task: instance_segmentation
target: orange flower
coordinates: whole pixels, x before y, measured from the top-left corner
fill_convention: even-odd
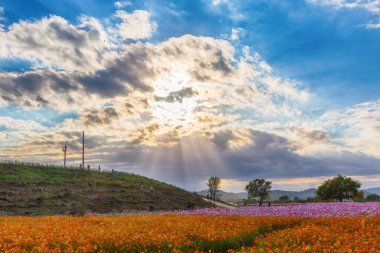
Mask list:
[[[39,217],[0,217],[0,252],[108,252],[112,251],[123,252],[207,252],[349,252],[380,252],[380,217],[315,218],[230,216],[178,215],[173,214],[161,215],[144,215],[108,216],[87,216],[79,217],[61,216]]]

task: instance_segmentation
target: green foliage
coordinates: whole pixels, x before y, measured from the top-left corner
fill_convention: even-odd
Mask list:
[[[218,191],[220,188],[221,179],[217,177],[210,177],[207,182],[208,191],[210,195],[211,199],[216,200],[216,195]]]
[[[268,198],[271,191],[271,186],[272,182],[268,181],[267,181],[264,179],[256,179],[249,182],[245,189],[248,193],[248,199],[258,198],[259,199],[259,203],[260,207],[262,205],[264,200]]]
[[[338,200],[342,202],[344,198],[345,199],[353,199],[359,196],[359,189],[361,185],[359,181],[353,180],[352,178],[340,175],[339,175],[331,179],[329,179],[319,186],[316,192],[318,198],[322,200]]]
[[[242,203],[244,206],[252,204],[257,204],[258,202],[257,200],[253,198],[248,198],[250,199],[244,199],[243,198]]]
[[[308,197],[306,200],[306,202],[317,202],[317,199],[314,197]]]
[[[285,202],[289,201],[290,200],[289,196],[285,195],[284,195],[280,197],[279,200]]]
[[[366,198],[367,201],[375,202],[376,201],[380,201],[380,195],[374,194],[369,194]]]
[[[356,202],[363,202],[365,201],[364,192],[362,191],[358,191],[357,194],[354,195],[352,199]]]

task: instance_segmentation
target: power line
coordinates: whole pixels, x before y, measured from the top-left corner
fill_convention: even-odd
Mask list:
[[[84,159],[85,153],[85,139],[84,130],[82,133],[82,167],[84,170],[85,166],[84,160],[85,158]]]
[[[64,153],[64,169],[66,166],[66,157],[67,149],[67,145],[65,145],[62,150]]]

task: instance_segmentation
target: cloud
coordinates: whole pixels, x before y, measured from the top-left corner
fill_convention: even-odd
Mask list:
[[[33,121],[24,120],[16,119],[9,117],[0,116],[0,127],[13,131],[19,130],[32,131],[30,130],[39,131],[43,131],[48,129],[40,124],[40,123]]]
[[[248,47],[241,48],[226,39],[188,35],[172,38],[155,43],[136,41],[150,38],[155,28],[148,12],[143,10],[130,13],[118,10],[117,15],[121,22],[114,25],[115,31],[119,31],[123,41],[118,41],[94,18],[82,17],[77,26],[60,17],[52,16],[33,21],[21,21],[0,32],[8,46],[1,48],[1,57],[16,57],[39,63],[40,67],[24,72],[0,72],[0,105],[19,107],[32,111],[41,108],[62,112],[73,112],[78,116],[65,119],[52,126],[44,126],[32,119],[18,122],[16,118],[0,118],[3,127],[7,129],[2,137],[2,156],[40,161],[60,162],[60,146],[68,142],[71,152],[70,161],[76,164],[80,156],[80,130],[85,129],[88,140],[88,162],[92,164],[107,164],[119,169],[128,169],[164,180],[187,183],[195,181],[200,182],[212,174],[231,179],[241,179],[255,177],[286,178],[341,174],[354,175],[361,173],[368,175],[376,174],[379,154],[376,149],[379,131],[378,122],[379,102],[367,103],[343,110],[328,112],[318,120],[305,119],[305,106],[309,103],[311,94],[294,81],[278,76],[268,63]],[[47,42],[40,40],[38,36],[47,35]],[[29,50],[16,49],[19,44]]]
[[[364,26],[369,29],[376,29],[380,28],[380,1],[378,0],[358,0],[354,1],[346,0],[306,0],[311,4],[329,6],[333,7],[337,9],[359,9],[364,10],[368,12],[376,17],[376,20],[366,24]]]
[[[364,26],[368,29],[380,29],[380,17],[379,20],[377,22],[373,23],[369,23]]]
[[[270,67],[256,55],[252,57],[248,54],[239,60],[235,59],[235,49],[228,41],[187,35],[179,38],[173,38],[156,45],[145,43],[132,43],[123,45],[117,56],[113,56],[99,68],[91,72],[43,69],[29,71],[22,73],[1,73],[0,89],[5,93],[0,100],[2,104],[24,105],[32,107],[42,107],[46,106],[59,110],[77,110],[81,111],[102,105],[108,99],[139,96],[143,93],[148,100],[150,111],[143,111],[145,115],[150,114],[165,119],[169,121],[179,116],[169,110],[179,107],[180,113],[194,114],[196,119],[204,116],[207,107],[212,114],[223,107],[232,110],[247,108],[259,111],[266,109],[259,113],[284,114],[296,113],[283,106],[276,105],[275,100],[281,97],[292,100],[307,101],[307,92],[297,90],[296,84],[278,78],[270,77]],[[214,90],[215,85],[220,88]],[[93,100],[99,104],[94,104]]]
[[[242,13],[241,9],[241,5],[242,4],[237,1],[225,0],[204,0],[209,7],[210,11],[221,14],[226,15],[232,20],[235,22],[238,22],[246,19],[248,17]]]
[[[132,3],[129,1],[116,1],[114,4],[114,5],[117,9],[121,9],[128,6],[132,6]]]
[[[377,101],[367,102],[355,105],[351,107],[340,110],[331,110],[322,115],[321,120],[325,126],[333,131],[335,138],[343,147],[352,152],[357,152],[380,158],[380,153],[377,148],[380,144],[380,132],[378,131],[380,124],[380,100]]]
[[[232,28],[230,38],[232,41],[239,40],[239,35],[242,31],[242,29],[240,28]]]
[[[83,120],[85,125],[89,125],[87,126],[94,125],[105,125],[110,124],[113,120],[118,118],[119,115],[113,107],[107,107],[102,110],[92,110],[84,113],[83,115],[84,119]]]
[[[80,116],[76,119],[68,119],[46,131],[51,133],[49,137],[40,136],[43,140],[35,140],[35,150],[47,150],[47,145],[52,145],[53,138],[59,144],[67,138],[62,132],[75,132],[79,128],[83,128],[91,136],[112,142],[122,139],[141,148],[177,145],[182,139],[195,134],[208,139],[216,138],[218,132],[228,127],[238,129],[244,126],[239,110],[252,110],[257,117],[275,117],[286,114],[292,116],[295,112],[285,106],[288,100],[294,103],[304,103],[305,99],[300,99],[305,92],[298,89],[296,84],[277,78],[274,83],[267,80],[271,75],[271,68],[256,54],[251,55],[248,51],[238,60],[235,56],[235,49],[228,41],[211,38],[187,35],[177,38],[172,38],[155,45],[147,43],[129,43],[120,48],[118,55],[111,58],[103,67],[92,72],[42,69],[29,71],[22,73],[2,73],[0,87],[3,94],[1,100],[3,105],[38,107],[45,107],[65,111],[73,110]],[[235,149],[251,143],[240,130],[235,132],[235,138],[226,144],[226,148]],[[276,104],[280,97],[284,104]],[[101,153],[107,153],[107,147]]]
[[[4,8],[0,6],[0,22],[6,21],[6,18],[3,16],[4,12]],[[0,32],[2,27],[0,23]]]
[[[86,72],[90,72],[98,68],[102,67],[107,57],[110,45],[106,34],[103,27],[96,19],[84,16],[80,18],[78,25],[73,25],[69,23],[64,19],[60,17],[52,15],[35,21],[22,21],[13,24],[4,30],[0,30],[0,39],[2,42],[0,46],[0,58],[20,58],[31,62],[37,66],[62,69],[71,71],[78,70]]]
[[[157,29],[157,24],[150,21],[151,14],[147,11],[143,10],[137,10],[132,13],[128,13],[119,9],[114,15],[122,21],[117,25],[117,30],[120,37],[125,40],[137,40],[146,39],[151,37],[153,32]]]
[[[202,187],[204,180],[210,176],[218,176],[225,179],[246,181],[253,178],[270,178],[275,181],[284,178],[317,178],[334,176],[338,173],[353,176],[362,176],[377,175],[379,168],[379,159],[373,157],[346,152],[330,154],[329,156],[317,157],[304,156],[294,153],[292,143],[282,137],[263,132],[248,129],[239,137],[238,131],[227,128],[216,133],[212,139],[195,135],[182,138],[180,142],[169,146],[143,147],[130,142],[118,143],[120,148],[115,149],[113,153],[106,157],[101,157],[101,161],[120,165],[121,170],[134,171],[143,171],[146,175],[183,185],[190,189],[196,189],[196,187]],[[243,137],[251,143],[235,149],[231,144]]]

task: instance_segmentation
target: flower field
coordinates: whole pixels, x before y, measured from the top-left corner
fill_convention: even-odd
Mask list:
[[[286,215],[266,216],[255,216],[253,210],[259,207],[249,207],[236,209],[231,211],[218,209],[194,210],[190,212],[151,214],[138,214],[115,216],[99,216],[93,215],[77,217],[69,216],[46,216],[36,217],[0,216],[0,252],[231,252],[380,252],[380,217],[377,212],[378,205],[370,203],[366,204],[369,211],[364,216],[359,207],[365,209],[363,205],[353,205],[356,203],[337,203],[335,209],[333,204],[328,204],[335,217],[311,217],[309,205],[300,205],[297,210],[304,208],[307,215],[290,213]],[[266,212],[273,212],[281,207],[266,207]],[[332,214],[321,210],[327,216]],[[351,206],[351,212],[347,213]]]
[[[255,241],[256,246],[250,249],[248,252],[380,252],[380,217],[347,217],[345,218],[336,218],[310,219],[302,221],[301,225],[294,228],[277,231],[266,236],[262,236]]]
[[[110,216],[95,216],[73,217],[66,216],[36,217],[0,217],[0,252],[22,252],[26,251],[35,252],[157,252],[193,252],[198,249],[220,252],[236,247],[235,245],[251,245],[252,238],[263,232],[281,228],[292,227],[300,222],[299,218],[271,217],[264,219],[256,217],[232,216],[205,216],[189,215],[185,216],[173,215],[146,215]]]
[[[180,211],[177,213],[186,214],[220,215],[262,216],[287,216],[310,217],[334,217],[366,215],[376,216],[380,216],[380,202],[368,202],[364,203],[350,202],[344,202],[338,203],[311,203],[290,205],[270,206],[272,207],[264,206],[247,206],[234,209],[212,208],[208,208],[186,211]]]

